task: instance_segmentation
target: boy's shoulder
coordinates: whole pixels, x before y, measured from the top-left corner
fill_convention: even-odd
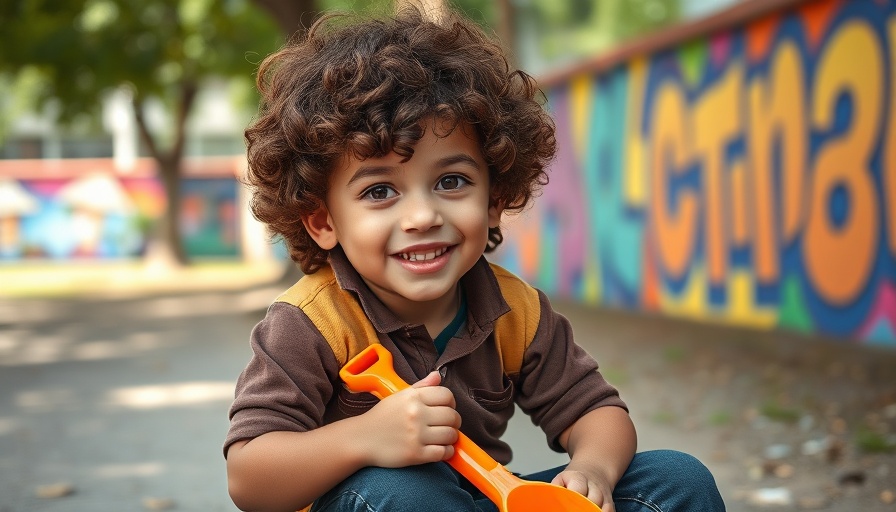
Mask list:
[[[498,283],[502,295],[510,309],[508,313],[503,315],[496,320],[494,333],[496,344],[501,355],[505,373],[511,375],[519,373],[525,351],[533,341],[541,319],[541,304],[539,292],[520,277],[494,263],[488,263]]]
[[[354,298],[339,286],[335,273],[330,266],[323,266],[314,273],[305,275],[297,282],[278,297],[275,302],[284,302],[299,308],[315,326],[331,347],[337,360],[342,364],[348,361],[354,354],[358,353],[377,338],[377,334],[363,310]]]
[[[525,312],[531,317],[533,312],[537,324],[540,308],[540,298],[538,290],[536,289],[519,276],[495,263],[489,261],[489,266],[497,282],[502,296],[512,311]]]
[[[497,279],[500,286],[502,286],[502,293],[504,290],[503,286],[518,286],[522,289],[531,289],[533,292],[535,289],[520,277],[496,263],[492,262],[488,262],[488,265]]]
[[[323,266],[315,272],[311,274],[305,274],[293,285],[281,294],[276,300],[276,302],[285,302],[304,310],[308,305],[313,303],[317,300],[319,296],[329,288],[334,286],[338,287],[335,273],[330,266]],[[324,293],[322,298],[326,298],[330,294]]]

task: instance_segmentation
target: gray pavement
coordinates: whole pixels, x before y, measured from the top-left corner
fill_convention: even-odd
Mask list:
[[[234,380],[249,357],[248,334],[280,287],[276,285],[239,292],[201,292],[139,298],[0,299],[0,512],[51,511],[136,511],[166,509],[207,512],[236,510],[227,496],[222,448]],[[896,490],[896,454],[863,452],[857,448],[854,434],[872,424],[886,441],[896,430],[896,353],[796,337],[713,327],[558,303],[557,307],[571,318],[580,342],[598,358],[607,377],[622,389],[638,428],[640,449],[673,448],[690,452],[706,462],[719,481],[731,511],[760,509],[761,489],[786,489],[790,504],[774,506],[766,495],[766,507],[789,510],[817,507],[862,510],[895,510],[886,493]],[[524,472],[562,463],[563,457],[546,450],[542,434],[517,414],[507,435],[517,454],[511,469]],[[805,441],[837,439],[818,455],[804,452]],[[796,411],[796,417],[777,418],[768,403],[778,404],[778,411]],[[54,498],[39,496],[54,491],[68,495]]]
[[[0,511],[139,511],[172,499],[176,510],[235,510],[227,495],[221,444],[227,429],[227,413],[235,378],[249,357],[248,333],[259,317],[258,304],[243,294],[190,294],[137,300],[18,300],[0,307]],[[74,493],[56,500],[35,496],[41,485],[68,484]]]

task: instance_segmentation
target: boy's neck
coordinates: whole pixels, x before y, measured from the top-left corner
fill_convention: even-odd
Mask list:
[[[461,285],[457,282],[452,291],[435,300],[423,302],[413,302],[403,299],[389,300],[393,297],[384,297],[379,294],[372,285],[367,283],[384,304],[388,308],[400,319],[407,324],[424,326],[431,337],[435,339],[454,319],[460,307],[461,301]]]
[[[438,312],[432,309],[432,317],[421,322],[426,328],[431,338],[434,339],[447,327],[453,322],[460,308],[462,300],[461,294],[462,290],[459,283],[455,285],[453,294],[449,294],[445,295],[452,300],[446,300]]]

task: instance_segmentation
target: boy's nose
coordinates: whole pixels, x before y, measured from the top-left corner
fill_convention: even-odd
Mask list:
[[[402,229],[406,231],[425,231],[443,224],[443,218],[437,206],[432,201],[427,198],[406,198],[404,213],[402,219]]]

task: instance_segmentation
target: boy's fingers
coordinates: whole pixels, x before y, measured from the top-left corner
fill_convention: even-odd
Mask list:
[[[449,427],[436,427],[428,430],[422,440],[424,443],[432,445],[450,446],[457,442],[458,436],[458,432],[456,429]]]
[[[413,388],[417,388],[431,386],[435,386],[439,385],[441,381],[441,377],[439,373],[434,370],[422,379],[412,385]]]
[[[433,407],[444,406],[454,409],[456,405],[453,393],[447,388],[440,386],[430,386],[426,388],[418,390],[418,392],[420,399],[425,405]]]
[[[449,459],[454,456],[455,451],[453,445],[431,445],[426,447],[426,452],[425,459],[432,461],[444,461]]]
[[[440,426],[449,427],[456,430],[460,428],[461,422],[460,414],[452,407],[444,406],[435,406],[431,412],[427,422],[429,426]]]
[[[572,478],[567,481],[565,486],[569,489],[583,495],[587,497],[589,489],[588,484],[586,480],[582,478]]]
[[[561,472],[552,480],[551,484],[562,486],[574,491],[588,497],[589,491],[587,479],[582,475],[578,473],[566,472]]]
[[[590,481],[585,475],[577,471],[564,471],[559,474],[552,480],[552,484],[562,486],[586,496],[590,500],[600,506],[603,512],[615,512],[615,506],[612,500],[612,491],[601,487],[598,483]]]
[[[454,445],[450,445],[445,447],[444,457],[440,460],[447,460],[454,456],[455,452]]]

